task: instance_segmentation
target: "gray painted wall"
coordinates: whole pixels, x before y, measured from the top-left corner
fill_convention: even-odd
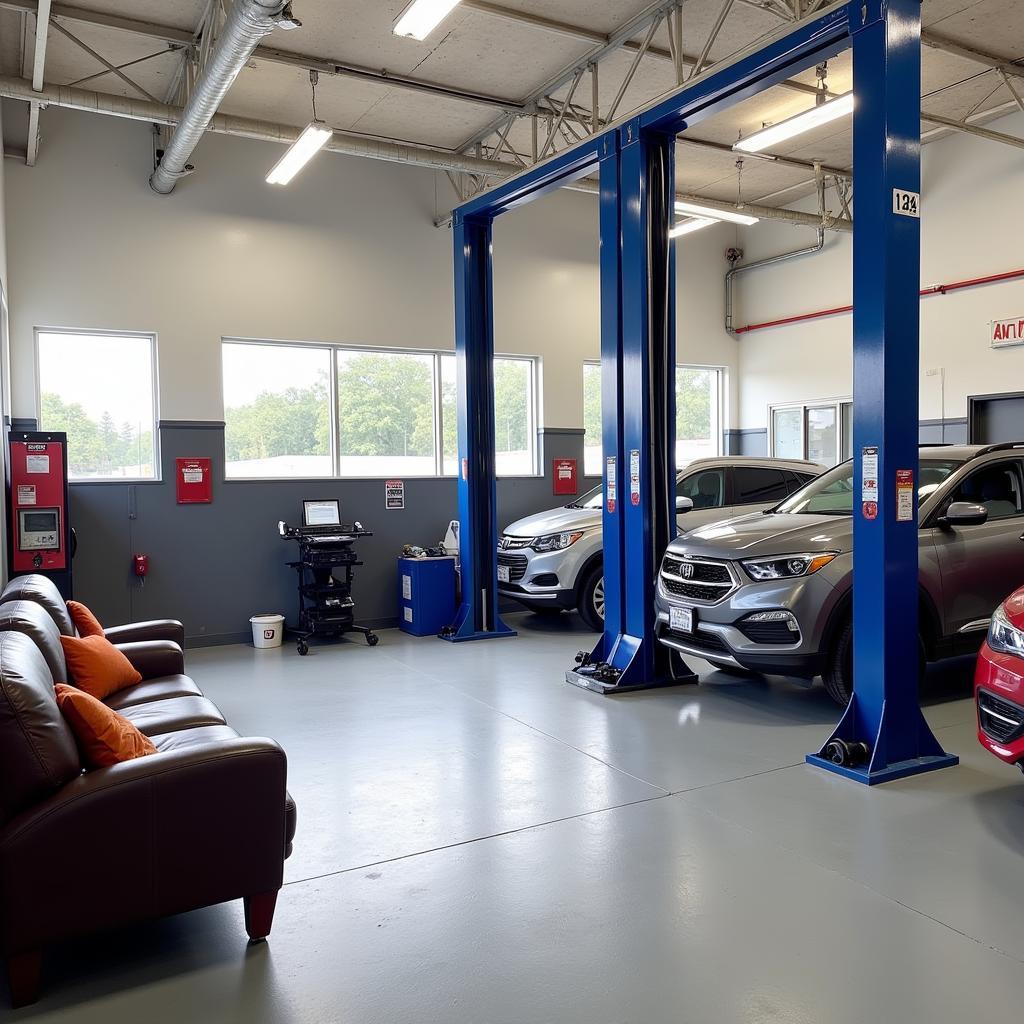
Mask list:
[[[169,424],[161,423],[162,481],[150,483],[76,483],[71,486],[71,516],[79,541],[74,567],[75,596],[86,603],[104,624],[167,616],[182,618],[190,644],[238,642],[251,636],[247,618],[254,613],[276,611],[294,620],[296,574],[284,563],[295,555],[295,545],[277,536],[277,521],[298,522],[303,497],[340,497],[345,520],[357,519],[375,533],[356,548],[366,565],[358,569],[354,589],[358,621],[376,626],[396,625],[397,555],[405,543],[428,545],[442,539],[450,519],[457,517],[457,482],[450,478],[407,478],[405,511],[384,509],[384,480],[225,481],[223,425]],[[498,479],[499,528],[519,517],[572,500],[552,496],[551,459],[575,457],[582,472],[583,431],[551,429],[541,434],[543,477]],[[213,465],[214,492],[212,505],[177,505],[173,472],[177,457],[210,457]],[[131,573],[131,555],[137,551],[150,555],[150,573],[143,587]],[[580,479],[581,493],[600,481]]]

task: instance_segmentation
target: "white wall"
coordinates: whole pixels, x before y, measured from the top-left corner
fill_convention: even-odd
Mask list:
[[[155,331],[159,340],[160,417],[172,420],[223,419],[219,346],[222,335],[437,348],[453,346],[451,232],[433,227],[435,212],[447,212],[453,195],[444,174],[325,153],[287,189],[270,188],[262,179],[281,151],[271,144],[208,135],[193,157],[198,170],[168,198],[150,192],[151,134],[141,123],[50,109],[44,146],[35,169],[11,162],[7,169],[12,288],[18,297],[11,310],[15,416],[35,416],[34,329],[39,326]],[[494,229],[496,349],[543,357],[544,426],[572,427],[582,425],[581,362],[599,355],[597,204],[594,196],[563,191],[499,218]],[[680,251],[680,308],[693,312],[692,322],[680,318],[680,359],[734,367],[736,346],[720,327],[720,304],[710,308],[705,297],[721,293],[722,254],[735,232],[725,228],[703,231]]]
[[[1024,153],[1008,146],[958,134],[925,146],[922,163],[922,287],[1024,268]],[[988,335],[990,320],[1024,315],[1024,279],[923,299],[921,306],[921,419],[960,418],[967,416],[967,395],[1024,389],[1024,347],[992,351]],[[852,318],[844,315],[749,333],[740,339],[740,423],[745,428],[766,427],[768,404],[844,396],[852,392]],[[735,324],[760,323],[808,311],[848,305],[852,294],[852,237],[828,232],[824,252],[739,277]],[[814,231],[764,224],[743,231],[743,246],[749,261],[814,241]],[[1002,119],[994,129],[1024,137],[1024,115]],[[927,376],[928,369],[944,372]]]

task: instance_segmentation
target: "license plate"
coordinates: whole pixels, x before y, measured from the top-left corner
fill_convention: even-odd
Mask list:
[[[684,607],[674,607],[670,609],[670,629],[683,632],[693,632],[693,626],[694,614],[692,608]]]
[[[498,564],[497,569],[497,578],[498,582],[510,582],[510,566]]]

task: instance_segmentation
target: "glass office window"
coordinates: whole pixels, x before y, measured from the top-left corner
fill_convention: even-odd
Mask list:
[[[39,404],[39,427],[43,430],[67,432],[70,480],[155,479],[158,474],[155,379],[155,337],[150,334],[134,334],[38,330],[37,335]]]
[[[495,357],[494,362],[496,471],[498,476],[528,476],[537,474],[537,360],[532,357]],[[443,468],[446,476],[458,473],[455,356],[444,354],[441,358],[441,416],[443,436]]]
[[[802,424],[803,417],[802,408],[798,407],[778,408],[772,410],[772,421],[773,455],[778,458],[803,459],[803,447]]]
[[[337,387],[339,475],[344,477],[430,476],[436,473],[434,355],[379,351],[337,350]]]
[[[805,415],[806,445],[806,459],[826,466],[831,466],[839,462],[837,409],[835,405],[825,406],[807,408]]]
[[[584,442],[584,474],[590,476],[602,476],[602,432],[601,393],[601,364],[596,362],[584,362],[583,367],[583,410]]]
[[[333,475],[331,399],[331,349],[322,347],[225,341],[222,347],[225,415],[226,476],[239,478],[328,477]]]

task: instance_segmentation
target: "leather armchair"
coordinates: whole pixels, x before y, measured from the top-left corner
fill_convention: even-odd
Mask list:
[[[0,594],[0,604],[21,600],[33,601],[43,606],[54,621],[61,635],[74,636],[76,632],[63,597],[52,580],[40,574],[30,574],[11,579]],[[162,640],[174,642],[184,651],[185,645],[184,625],[178,620],[160,619],[115,626],[104,629],[104,634],[110,642],[118,645],[151,640]]]

